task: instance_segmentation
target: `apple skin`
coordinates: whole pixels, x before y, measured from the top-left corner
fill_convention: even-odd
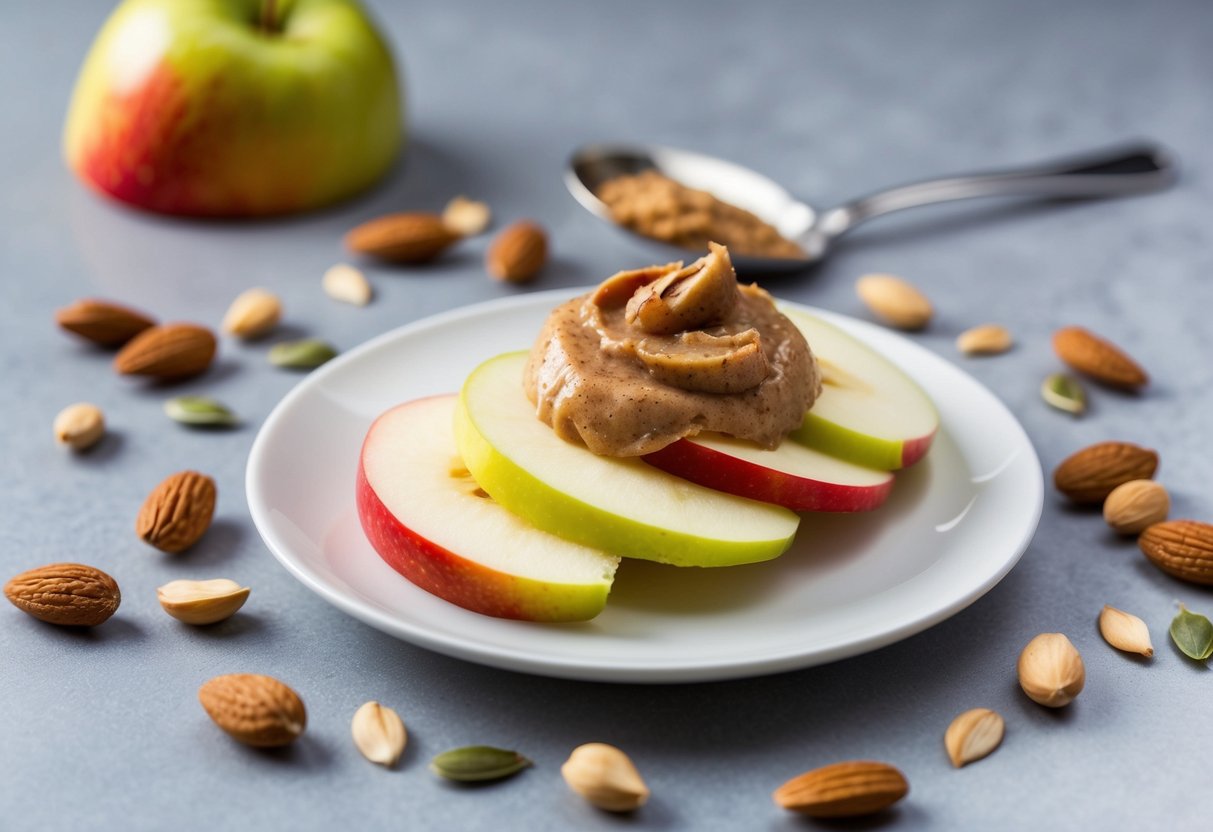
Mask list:
[[[939,427],[939,413],[921,387],[885,357],[838,327],[798,309],[784,308],[782,312],[801,330],[822,367],[825,377],[822,392],[799,427],[789,438],[822,452],[866,467],[891,471],[910,466],[927,455]]]
[[[639,460],[598,457],[584,447],[563,441],[537,417],[521,386],[526,352],[502,354],[481,364],[465,382],[456,411],[455,430],[458,452],[477,483],[501,505],[538,528],[568,540],[614,554],[681,566],[718,567],[760,562],[776,558],[791,546],[800,517],[781,507],[719,493],[652,468]],[[761,528],[762,532],[748,539],[713,538],[705,528],[688,529],[685,517],[669,517],[670,524],[649,523],[603,507],[597,499],[623,492],[668,497],[689,513],[691,504],[698,504],[699,517],[729,518],[742,528]],[[512,429],[528,432],[521,446],[547,457],[560,473],[572,477],[575,470],[577,493],[561,489],[548,482],[555,470],[550,467],[539,476],[495,447],[481,430],[489,428],[501,431],[508,420]],[[477,423],[487,417],[495,420],[495,425]],[[476,416],[482,405],[491,412]]]
[[[92,189],[128,205],[155,212],[206,217],[255,217],[313,209],[350,196],[374,184],[391,166],[403,142],[401,98],[391,53],[356,0],[278,0],[281,31],[267,34],[257,26],[263,0],[127,0],[114,11],[98,35],[81,70],[70,105],[63,141],[67,165]]]
[[[406,526],[382,501],[367,477],[365,459],[376,432],[405,409],[446,404],[443,426],[447,436],[418,436],[418,441],[442,447],[445,459],[455,456],[449,416],[454,406],[455,396],[437,396],[400,405],[379,417],[368,432],[360,457],[356,486],[356,505],[362,528],[372,546],[383,560],[412,583],[432,594],[466,609],[494,617],[545,622],[584,621],[595,617],[604,608],[611,586],[610,580],[589,584],[551,583],[501,572],[455,553]]]
[[[873,510],[884,503],[893,488],[893,477],[889,475],[877,484],[864,486],[828,482],[795,475],[751,462],[692,440],[682,439],[642,458],[647,462],[667,472],[707,487],[743,497],[782,506],[794,511],[807,512],[855,512]]]

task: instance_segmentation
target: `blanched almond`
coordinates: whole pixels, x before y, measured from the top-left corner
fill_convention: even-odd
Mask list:
[[[158,588],[157,594],[160,604],[169,615],[185,623],[195,625],[207,625],[226,620],[242,607],[249,595],[250,589],[228,579],[214,579],[205,581],[182,580],[173,581]]]

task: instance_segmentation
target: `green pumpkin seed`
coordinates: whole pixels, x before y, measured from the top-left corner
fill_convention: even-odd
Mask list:
[[[239,420],[233,412],[220,402],[205,396],[187,395],[168,399],[164,404],[164,411],[173,420],[185,425],[201,427],[230,427],[238,424]]]
[[[460,782],[480,782],[500,779],[510,776],[531,765],[531,761],[514,751],[485,746],[468,746],[450,750],[434,757],[430,764],[430,769],[441,777]]]
[[[319,339],[303,339],[301,340],[278,343],[271,348],[268,355],[269,362],[276,366],[292,369],[310,370],[320,366],[338,355],[337,350],[329,344]]]
[[[1043,398],[1050,406],[1077,416],[1085,412],[1086,408],[1086,395],[1084,389],[1078,381],[1072,377],[1063,373],[1057,373],[1047,377],[1042,385],[1041,392]]]

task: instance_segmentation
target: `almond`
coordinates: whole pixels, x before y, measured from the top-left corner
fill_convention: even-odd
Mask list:
[[[373,288],[361,270],[347,264],[341,263],[333,266],[326,270],[322,278],[322,288],[328,296],[335,300],[357,306],[365,306],[372,300]]]
[[[92,627],[103,623],[118,609],[121,597],[118,585],[111,576],[96,568],[79,563],[58,563],[27,571],[11,579],[4,587],[5,596],[21,610],[42,621],[56,625]]]
[[[209,716],[219,727],[239,742],[256,747],[275,747],[287,745],[299,737],[305,730],[307,719],[305,706],[297,693],[288,686],[273,677],[255,674],[230,674],[213,678],[202,685],[198,692],[199,700]]]
[[[1020,685],[1025,694],[1036,703],[1051,708],[1065,707],[1078,696],[1085,684],[1085,666],[1079,653],[1067,636],[1060,633],[1043,633],[1032,639],[1021,652],[1017,665],[1017,672]]]
[[[252,340],[265,336],[276,327],[282,316],[282,303],[277,295],[263,288],[253,288],[241,293],[231,304],[222,321],[222,327],[225,332],[246,340]]]
[[[210,477],[194,471],[182,471],[169,476],[148,495],[137,517],[136,530],[140,538],[161,551],[179,553],[190,547],[200,539],[209,527],[216,503],[216,485]]]
[[[1105,384],[1116,387],[1132,389],[1145,385],[1148,381],[1148,376],[1141,366],[1115,345],[1103,338],[1081,327],[1069,326],[1056,331],[1053,337],[1053,347],[1059,358],[1075,370]]]
[[[1074,502],[1084,504],[1101,503],[1117,486],[1132,480],[1151,479],[1158,467],[1158,453],[1128,442],[1110,441],[1091,445],[1076,452],[1062,461],[1053,472],[1054,486]]]
[[[83,299],[56,311],[55,318],[58,325],[64,329],[101,346],[114,347],[124,344],[136,335],[155,325],[154,320],[141,312],[128,307],[96,299]]]
[[[56,417],[52,426],[57,440],[75,451],[83,451],[96,444],[105,434],[105,421],[103,412],[95,405],[88,403],[77,403],[64,408]]]
[[[969,763],[982,759],[992,753],[1001,743],[1005,730],[1005,722],[1001,715],[992,710],[984,708],[974,708],[957,716],[947,728],[944,739],[946,751],[954,767],[959,768]]]
[[[774,800],[781,807],[819,818],[846,817],[870,814],[884,809],[894,804],[908,793],[909,786],[903,774],[893,766],[877,761],[851,761],[833,764],[804,773],[786,782],[773,793]]]
[[[996,324],[983,324],[969,329],[959,335],[956,340],[957,349],[966,355],[992,355],[1005,352],[1013,346],[1013,338],[1010,332],[1006,327]]]
[[[235,614],[244,604],[250,593],[250,589],[228,579],[214,579],[205,581],[176,580],[157,588],[157,597],[163,609],[171,616],[184,623],[195,625],[208,625],[225,620]]]
[[[1154,652],[1148,628],[1144,621],[1137,616],[1105,604],[1098,619],[1099,628],[1102,636],[1108,644],[1119,650],[1135,653],[1147,658],[1153,657]]]
[[[1166,520],[1170,507],[1170,498],[1164,486],[1149,479],[1139,479],[1123,483],[1115,488],[1106,498],[1103,508],[1104,519],[1112,529],[1121,534],[1138,534],[1149,526]]]
[[[1165,572],[1181,580],[1204,585],[1213,585],[1213,524],[1189,520],[1177,520],[1159,523],[1149,526],[1138,539],[1139,546],[1148,559]]]
[[[871,274],[860,277],[856,283],[856,293],[875,315],[894,327],[906,330],[919,330],[927,326],[933,315],[932,305],[925,295],[907,281],[897,276],[888,274]]]
[[[438,215],[427,213],[396,213],[368,221],[348,232],[345,238],[345,246],[354,252],[393,262],[404,263],[421,263],[431,260],[456,241],[460,239],[460,235],[448,228]]]
[[[509,226],[500,232],[491,245],[486,256],[486,267],[491,276],[503,281],[513,283],[524,283],[533,279],[543,267],[547,259],[547,237],[542,227],[532,221],[520,221]]]
[[[463,196],[457,196],[448,203],[442,215],[443,222],[451,229],[462,236],[475,236],[486,230],[491,220],[491,210],[486,203],[473,200]]]
[[[570,788],[592,805],[605,811],[618,812],[631,812],[645,804],[650,796],[650,791],[633,762],[623,751],[614,746],[602,743],[588,743],[575,748],[561,768],[562,776]]]
[[[216,342],[214,334],[206,327],[185,323],[175,323],[153,327],[142,332],[127,344],[115,357],[113,365],[119,374],[146,376],[162,380],[177,380],[200,374],[208,368],[215,354]]]
[[[368,701],[355,712],[351,725],[352,735],[355,745],[368,761],[390,768],[396,764],[403,753],[407,743],[407,729],[396,711],[375,701]]]

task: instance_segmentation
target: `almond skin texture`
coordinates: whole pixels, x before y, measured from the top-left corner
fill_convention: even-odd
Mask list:
[[[345,237],[345,246],[353,252],[396,263],[422,263],[433,259],[448,247],[460,239],[460,235],[446,226],[439,215],[427,213],[397,213],[371,220],[351,230]]]
[[[144,376],[162,380],[178,380],[198,375],[208,368],[215,354],[217,341],[213,333],[205,327],[186,323],[175,323],[150,328],[142,332],[129,342],[115,357],[113,367],[119,374]]]
[[[776,803],[784,808],[817,818],[851,817],[875,813],[891,806],[908,793],[910,787],[903,774],[893,766],[875,761],[852,761],[833,764],[804,773],[788,781],[775,791],[773,796]]]
[[[156,324],[149,316],[128,307],[96,299],[83,299],[56,311],[55,318],[58,325],[65,330],[101,346],[108,347],[121,346],[137,335]]]
[[[491,276],[499,280],[512,283],[525,283],[535,278],[547,261],[547,236],[543,229],[534,222],[520,221],[509,226],[500,232],[493,242],[486,255],[486,268]]]
[[[1139,546],[1148,559],[1166,573],[1181,580],[1204,585],[1213,585],[1213,524],[1189,520],[1174,520],[1155,524],[1148,527],[1138,539]]]
[[[111,576],[93,567],[76,563],[58,563],[31,570],[12,578],[4,587],[5,596],[21,610],[42,621],[56,625],[87,627],[99,625],[108,619],[119,607],[121,596],[118,585]]]
[[[1126,442],[1110,441],[1095,444],[1082,449],[1062,461],[1055,470],[1053,476],[1055,487],[1072,501],[1081,504],[1101,504],[1115,488],[1128,481],[1152,478],[1158,467],[1158,454],[1154,451]]]
[[[178,553],[187,549],[199,540],[209,527],[213,516],[217,494],[215,483],[210,477],[194,471],[182,471],[169,476],[148,495],[137,517],[136,530],[141,539],[163,552]]]
[[[256,747],[278,747],[290,744],[305,731],[307,719],[305,706],[297,693],[288,686],[273,677],[255,674],[230,674],[213,678],[202,685],[198,693],[201,704],[213,721],[223,730],[239,742]]]
[[[1070,326],[1056,331],[1053,337],[1054,349],[1059,358],[1073,369],[1107,385],[1132,390],[1148,383],[1148,375],[1140,365],[1112,343],[1082,327]]]
[[[1129,481],[1118,486],[1109,494],[1104,503],[1103,510],[1104,519],[1112,529],[1121,534],[1130,535],[1138,534],[1151,525],[1166,520],[1170,509],[1169,495],[1162,485],[1151,480],[1142,479]]]

